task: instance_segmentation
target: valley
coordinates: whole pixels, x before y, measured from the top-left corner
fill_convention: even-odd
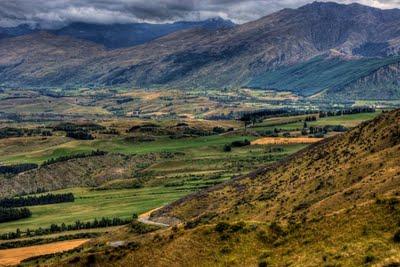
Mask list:
[[[268,264],[280,266],[282,262],[288,264],[293,263],[304,266],[314,266],[326,264],[342,264],[346,266],[356,266],[373,263],[390,267],[398,261],[398,196],[397,188],[399,173],[398,165],[399,135],[399,111],[393,111],[382,115],[371,121],[361,124],[348,132],[325,140],[300,151],[279,162],[268,165],[256,171],[191,195],[153,212],[149,220],[176,225],[165,229],[152,229],[132,223],[81,247],[80,251],[56,255],[50,259],[42,258],[38,262],[51,265],[57,262],[67,266],[71,264],[82,266],[100,261],[107,266],[123,266],[131,262],[141,265],[156,265],[165,266],[169,264],[194,265],[201,260],[204,265],[223,265],[227,263],[235,265],[255,265]],[[106,244],[118,240],[122,245],[117,248],[111,248]],[[180,248],[192,246],[190,251],[184,252]],[[25,263],[32,264],[32,260]]]
[[[397,1],[370,1],[370,7],[358,0],[351,4],[329,2],[258,0],[241,1],[113,0],[90,1],[42,0],[34,4],[29,1],[15,0],[0,4],[0,266],[52,267],[201,266],[315,267],[352,266],[400,267],[400,9]]]
[[[119,100],[123,97],[141,97],[141,101],[123,101],[124,113],[81,113],[82,108],[66,113],[61,110],[53,110],[56,120],[41,120],[34,117],[50,108],[51,101],[46,102],[47,107],[29,108],[29,112],[14,111],[21,116],[17,119],[10,117],[4,120],[0,142],[0,161],[2,166],[9,166],[15,169],[14,173],[2,173],[0,180],[0,195],[5,198],[18,196],[22,198],[53,194],[73,193],[74,202],[49,204],[28,207],[32,215],[28,218],[0,223],[0,235],[6,238],[1,242],[5,248],[17,240],[22,247],[56,241],[62,238],[80,238],[92,233],[96,236],[109,231],[116,231],[135,216],[169,204],[191,194],[251,173],[255,169],[281,160],[326,137],[337,135],[341,131],[352,128],[379,115],[383,110],[367,110],[361,113],[324,116],[317,112],[296,110],[295,102],[283,108],[274,101],[286,101],[291,98],[290,94],[251,91],[246,89],[242,91],[244,102],[237,106],[225,101],[216,104],[216,109],[210,109],[213,113],[199,115],[193,107],[188,113],[184,106],[202,105],[206,98],[200,95],[192,95],[182,102],[167,91],[124,91],[115,95],[114,99]],[[167,96],[175,112],[167,112],[167,118],[153,111]],[[122,221],[108,226],[84,226],[102,218]],[[120,104],[109,97],[97,101],[96,108]],[[313,138],[311,132],[303,133],[313,127],[324,130],[322,137]],[[133,117],[129,112],[138,106],[147,112]],[[277,115],[261,115],[267,107],[271,107]],[[255,118],[249,125],[241,116],[249,114]],[[69,101],[70,96],[55,98],[60,103]],[[22,172],[17,169],[27,164],[33,168]],[[221,99],[229,99],[230,92],[221,92]],[[206,116],[221,116],[223,120],[209,120]],[[305,112],[304,115],[290,115],[294,112]],[[342,104],[342,110],[348,108],[350,104]],[[78,122],[67,122],[75,116]],[[81,100],[86,91],[79,91]],[[258,112],[252,113],[256,104]],[[23,108],[18,104],[14,108]],[[82,226],[77,226],[78,221]]]

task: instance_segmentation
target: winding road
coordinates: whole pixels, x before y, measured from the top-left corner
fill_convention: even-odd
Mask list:
[[[149,225],[153,225],[163,227],[169,227],[170,225],[153,221],[150,220],[150,217],[151,213],[163,207],[159,207],[159,208],[154,209],[140,215],[139,214],[138,221],[140,222]]]

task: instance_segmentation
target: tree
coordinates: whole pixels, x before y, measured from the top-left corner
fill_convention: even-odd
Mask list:
[[[232,149],[231,146],[226,144],[225,146],[224,144],[224,149],[223,147],[224,152],[231,152]]]
[[[306,135],[308,135],[308,130],[305,128],[303,128],[301,132],[301,134],[305,136]]]

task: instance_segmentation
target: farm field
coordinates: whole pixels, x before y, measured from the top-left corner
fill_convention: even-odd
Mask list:
[[[162,152],[191,151],[195,150],[204,151],[203,147],[207,150],[220,146],[238,139],[252,139],[255,137],[249,136],[209,136],[203,137],[178,139],[162,138],[153,142],[133,143],[120,138],[116,138],[100,140],[74,140],[69,138],[59,137],[50,137],[45,139],[34,137],[17,138],[10,140],[4,139],[0,141],[0,162],[9,164],[14,163],[41,163],[51,158],[55,158],[68,155],[85,152],[89,152],[97,149],[109,152],[131,154],[138,154]]]
[[[112,218],[116,217],[121,218],[131,218],[134,212],[139,214],[164,205],[176,200],[190,192],[189,188],[148,187],[150,188],[111,190],[92,190],[88,188],[76,188],[57,191],[52,193],[72,192],[75,197],[75,202],[37,206],[30,207],[32,214],[31,218],[0,224],[0,233],[4,233],[14,231],[18,228],[22,230],[31,229],[36,229],[40,227],[48,227],[52,224],[62,224],[60,223],[73,224],[76,220],[85,221],[90,221],[96,218],[100,219],[104,217]]]
[[[346,115],[320,118],[316,121],[307,122],[308,126],[321,126],[321,127],[329,125],[342,125],[345,127],[351,128],[356,126],[362,122],[370,120],[378,116],[382,111],[377,111],[374,113],[365,113]],[[307,116],[311,116],[311,115],[307,115],[284,117],[267,119],[260,123],[256,124],[251,128],[258,131],[261,130],[270,130],[279,129],[287,131],[293,131],[300,130],[303,126],[304,120]]]
[[[230,137],[201,138],[195,142],[177,141],[169,147],[175,151],[185,152],[184,154],[173,159],[166,159],[160,160],[146,167],[142,172],[145,177],[143,181],[143,188],[125,188],[137,179],[118,179],[103,184],[96,188],[73,188],[54,191],[50,193],[63,193],[72,192],[75,197],[75,202],[29,207],[32,213],[31,218],[0,224],[0,233],[14,231],[18,227],[24,232],[27,228],[36,229],[40,227],[48,227],[52,224],[72,224],[77,220],[90,221],[96,218],[106,217],[131,218],[133,213],[139,214],[158,207],[162,206],[193,192],[250,172],[255,167],[264,165],[269,162],[279,160],[305,147],[307,144],[282,144],[269,146],[257,145],[235,148],[229,153],[223,151],[222,146],[230,141],[237,140],[243,140],[243,137],[234,136]],[[161,148],[154,145],[147,149],[153,153]]]
[[[263,138],[257,139],[252,142],[252,145],[275,145],[294,144],[309,144],[318,142],[324,139],[322,138],[314,138],[304,137],[288,138],[270,137],[267,137]]]
[[[79,246],[88,241],[87,239],[79,239],[77,240],[72,240],[41,245],[26,247],[12,249],[0,250],[0,266],[4,266],[17,265],[23,260],[31,257],[48,254],[60,252],[70,250]]]

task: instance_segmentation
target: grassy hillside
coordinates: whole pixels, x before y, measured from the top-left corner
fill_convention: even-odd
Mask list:
[[[400,249],[399,240],[400,202],[399,196],[400,174],[399,160],[400,142],[400,110],[382,115],[370,122],[364,123],[347,133],[328,139],[296,153],[288,159],[268,166],[255,172],[184,198],[152,214],[152,220],[167,222],[178,221],[182,223],[176,227],[141,235],[134,234],[133,228],[128,227],[87,245],[78,252],[60,255],[46,263],[50,264],[55,259],[60,260],[64,265],[77,264],[101,263],[105,266],[125,266],[131,264],[146,266],[229,266],[359,266],[363,265],[398,266]],[[117,249],[107,248],[106,241],[126,240],[126,246]]]

